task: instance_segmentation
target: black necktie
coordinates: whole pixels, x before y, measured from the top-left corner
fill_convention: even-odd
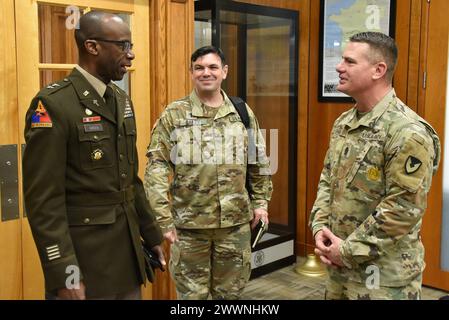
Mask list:
[[[111,111],[115,119],[116,117],[116,105],[113,90],[110,86],[107,86],[104,95],[104,97],[106,104]]]

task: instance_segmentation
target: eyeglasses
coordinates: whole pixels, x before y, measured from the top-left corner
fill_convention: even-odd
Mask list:
[[[97,41],[113,43],[121,47],[122,51],[128,53],[133,47],[133,43],[127,40],[123,40],[119,41],[120,40],[112,40],[97,38],[93,38],[90,40],[95,40]]]

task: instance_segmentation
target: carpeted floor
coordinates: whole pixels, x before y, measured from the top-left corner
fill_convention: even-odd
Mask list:
[[[322,300],[324,297],[324,287],[325,277],[309,277],[301,275],[295,272],[296,265],[292,265],[252,280],[248,283],[241,299],[252,300]],[[427,287],[423,287],[423,300],[438,300],[438,298],[447,294],[443,291],[432,289]],[[298,264],[301,265],[304,260],[302,257],[298,257]]]

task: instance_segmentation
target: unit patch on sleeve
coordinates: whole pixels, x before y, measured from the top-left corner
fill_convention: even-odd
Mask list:
[[[39,99],[37,107],[34,113],[31,118],[31,128],[51,128],[52,126],[52,121],[43,103]]]
[[[411,174],[417,171],[420,167],[422,163],[420,160],[415,157],[411,156],[409,156],[406,161],[405,166],[405,171],[407,174]]]

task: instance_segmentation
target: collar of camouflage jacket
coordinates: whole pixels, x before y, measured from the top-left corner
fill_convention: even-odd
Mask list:
[[[209,117],[205,111],[204,104],[202,103],[195,90],[193,90],[190,95],[190,99],[192,106],[192,116],[197,117]],[[220,107],[214,119],[218,119],[226,116],[231,113],[237,113],[232,103],[226,94],[222,89],[221,93],[224,99],[223,103]]]
[[[374,128],[378,121],[382,116],[389,106],[396,103],[396,94],[394,89],[391,89],[390,92],[385,95],[380,102],[377,103],[372,110],[363,116],[362,118],[358,119],[357,114],[357,110],[355,106],[353,107],[352,112],[345,124],[348,129],[348,131],[356,129],[361,126],[369,127]]]

